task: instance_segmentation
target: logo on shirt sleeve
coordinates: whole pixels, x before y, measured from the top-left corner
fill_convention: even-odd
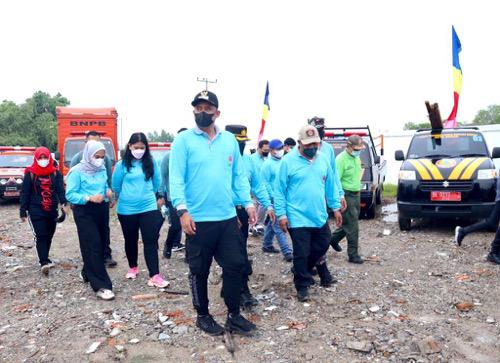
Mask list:
[[[228,165],[231,166],[232,166],[233,160],[233,159],[232,155],[229,155],[228,160]]]
[[[323,184],[327,183],[326,182],[326,175],[323,175],[322,178]]]

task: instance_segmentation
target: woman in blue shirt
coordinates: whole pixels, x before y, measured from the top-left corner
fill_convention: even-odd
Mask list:
[[[149,272],[148,285],[163,288],[169,284],[159,272],[158,249],[158,243],[159,233],[163,220],[158,208],[156,196],[160,185],[160,171],[151,154],[146,136],[142,133],[133,133],[130,138],[123,159],[116,164],[112,179],[112,187],[118,198],[117,212],[124,236],[125,242],[125,250],[129,265],[129,270],[125,278],[134,279],[138,276],[138,241],[140,229],[144,248],[144,255]]]
[[[73,213],[77,229],[83,262],[83,268],[81,272],[81,277],[84,282],[89,282],[97,297],[106,300],[113,300],[115,295],[112,290],[112,284],[105,267],[104,258],[104,244],[107,237],[106,233],[109,227],[109,203],[112,193],[108,186],[106,169],[104,165],[105,147],[101,142],[91,140],[85,145],[81,162],[72,168],[67,176],[66,199],[73,204]]]

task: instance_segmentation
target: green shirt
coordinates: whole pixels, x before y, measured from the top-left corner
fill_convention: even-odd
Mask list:
[[[348,191],[355,192],[359,192],[361,189],[361,175],[362,169],[360,157],[353,157],[345,150],[336,157],[336,165],[338,173],[343,189]]]

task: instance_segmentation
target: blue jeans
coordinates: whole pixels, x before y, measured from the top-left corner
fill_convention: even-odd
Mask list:
[[[280,228],[278,219],[275,220],[277,221],[273,224],[270,220],[266,225],[263,242],[263,247],[268,248],[273,246],[273,238],[275,235],[279,245],[282,253],[285,255],[292,253],[292,249],[290,247],[285,233]]]

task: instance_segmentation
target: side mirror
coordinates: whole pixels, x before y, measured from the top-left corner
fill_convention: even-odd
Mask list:
[[[59,159],[60,161],[60,152],[58,151],[57,150],[54,154],[54,159],[58,161]]]
[[[404,161],[405,159],[404,154],[402,150],[397,150],[395,153],[395,160],[398,161]]]
[[[374,159],[375,164],[380,164],[381,159],[380,156],[377,155],[375,158],[375,161]]]
[[[495,147],[493,148],[492,157],[493,159],[500,158],[500,147]]]

